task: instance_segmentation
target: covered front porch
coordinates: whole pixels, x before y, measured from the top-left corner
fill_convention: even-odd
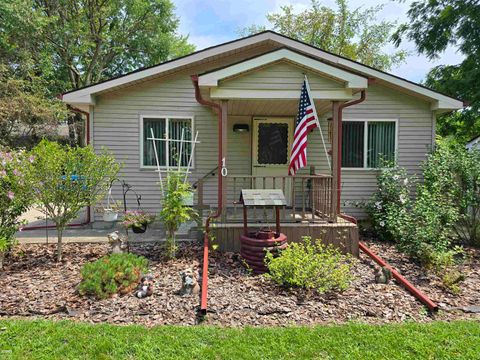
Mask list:
[[[243,231],[243,208],[240,199],[241,189],[282,189],[288,204],[280,210],[281,231],[287,235],[289,241],[300,241],[303,236],[310,236],[336,246],[346,252],[358,255],[358,228],[355,224],[341,216],[339,209],[337,178],[335,170],[336,160],[332,155],[338,145],[334,140],[334,136],[338,136],[338,130],[333,129],[337,121],[334,115],[334,109],[339,106],[336,100],[316,100],[317,109],[325,145],[318,129],[309,135],[308,156],[308,166],[301,170],[294,176],[288,176],[288,165],[298,103],[298,100],[222,100],[223,109],[226,113],[222,135],[224,156],[221,168],[215,167],[198,179],[194,184],[197,193],[196,202],[203,224],[212,211],[218,208],[211,200],[216,191],[217,177],[223,176],[221,200],[223,211],[210,230],[221,251],[240,251],[240,237]],[[248,229],[275,228],[275,212],[271,207],[249,209],[247,215]]]
[[[270,53],[200,75],[195,81],[197,101],[216,109],[218,113],[218,127],[219,157],[218,166],[200,177],[195,184],[197,191],[197,206],[202,215],[209,208],[207,199],[212,197],[212,178],[217,178],[217,211],[213,228],[220,247],[229,250],[236,250],[242,226],[243,213],[239,198],[242,189],[281,189],[285,195],[286,205],[280,212],[281,227],[291,241],[299,241],[303,235],[323,239],[338,246],[347,252],[358,254],[358,232],[355,224],[341,216],[340,208],[341,176],[341,112],[346,103],[355,104],[361,91],[363,101],[369,79],[313,59],[288,49],[280,49]],[[308,134],[307,163],[295,176],[288,176],[288,170],[299,105],[300,91],[304,82],[308,82],[310,98],[315,105],[319,126]],[[249,229],[272,226],[274,210],[264,207],[254,209],[248,213],[247,224]]]

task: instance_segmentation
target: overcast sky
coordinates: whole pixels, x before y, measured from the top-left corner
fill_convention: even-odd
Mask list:
[[[310,4],[310,0],[236,0],[173,0],[177,8],[177,14],[180,18],[180,33],[190,35],[190,42],[196,45],[197,50],[238,38],[238,30],[253,24],[261,24],[268,25],[264,15],[270,12],[279,12],[280,6],[291,4],[298,10],[303,10]],[[413,52],[405,63],[390,71],[395,74],[417,82],[423,80],[426,74],[433,66],[441,64],[458,64],[462,58],[453,48],[448,49],[438,60],[429,61],[423,56],[416,54],[413,44],[403,42],[401,48]],[[403,2],[383,0],[350,0],[349,4],[351,8],[374,6],[380,4],[386,4],[379,14],[379,19],[394,20],[401,22],[407,21],[406,13],[412,0],[407,0]],[[322,0],[321,3],[331,7],[335,6],[335,0]],[[392,45],[386,49],[394,49]]]

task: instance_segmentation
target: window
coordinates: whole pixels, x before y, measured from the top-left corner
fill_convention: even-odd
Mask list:
[[[155,141],[159,164],[163,167],[171,167],[178,166],[178,161],[180,158],[180,166],[187,167],[190,156],[192,144],[187,142],[192,140],[192,118],[163,117],[141,117],[142,136],[141,140],[142,146],[141,163],[143,167],[156,167],[156,161],[153,141],[147,139],[152,138],[151,131],[156,139],[164,139]],[[184,141],[181,147],[182,129]],[[182,148],[180,155],[180,147]]]
[[[395,158],[396,142],[396,120],[380,120],[382,121],[365,120],[355,121],[344,121],[342,131],[342,167],[347,168],[378,168],[382,160],[393,161]]]

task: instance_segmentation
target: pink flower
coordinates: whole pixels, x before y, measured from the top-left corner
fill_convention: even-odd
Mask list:
[[[29,162],[32,163],[34,162],[35,158],[32,154],[28,159]]]
[[[7,175],[5,170],[1,170],[0,173],[0,179],[2,177],[6,177],[6,175]]]
[[[8,191],[7,196],[10,200],[13,200],[15,196],[13,192],[12,191]]]

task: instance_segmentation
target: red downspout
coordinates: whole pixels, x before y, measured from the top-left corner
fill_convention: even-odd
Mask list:
[[[86,132],[86,144],[89,145],[90,143],[90,118],[89,113],[74,107],[67,105],[70,110],[74,112],[80,113],[86,116],[86,122],[85,126]],[[90,207],[87,207],[87,216],[85,222],[69,224],[68,223],[67,227],[79,227],[84,226],[90,224],[91,220],[91,211]],[[22,228],[22,231],[35,230],[43,229],[56,228],[56,225],[42,225],[38,226],[31,226]]]
[[[427,307],[431,311],[438,311],[438,305],[431,300],[428,296],[423,293],[412,284],[406,279],[388,263],[382,259],[377,255],[369,248],[362,242],[359,242],[359,249],[363,251],[367,255],[378,264],[383,267],[385,267],[391,271],[393,277],[400,283],[414,296]],[[344,214],[339,215],[346,220],[351,222],[357,224],[357,221],[354,217]]]
[[[209,235],[211,220],[220,216],[222,212],[223,196],[223,177],[219,172],[218,177],[217,192],[217,201],[218,201],[216,213],[209,215],[206,221],[205,228],[203,251],[203,266],[202,275],[201,298],[200,310],[205,316],[207,309],[208,277]],[[198,83],[198,75],[192,75],[191,79],[193,83],[195,91],[195,97],[198,103],[202,105],[207,106],[217,111],[218,125],[218,168],[222,168],[222,156],[223,152],[222,135],[223,131],[222,112],[222,108],[219,104],[203,99]]]
[[[339,165],[337,169],[337,176],[338,180],[337,187],[337,211],[339,215],[341,212],[341,176],[342,176],[341,172],[342,150],[342,112],[344,108],[358,104],[362,102],[366,99],[366,91],[362,89],[361,93],[361,97],[359,99],[346,103],[340,103],[338,110],[338,132],[339,140],[338,138],[339,144],[338,149]]]

